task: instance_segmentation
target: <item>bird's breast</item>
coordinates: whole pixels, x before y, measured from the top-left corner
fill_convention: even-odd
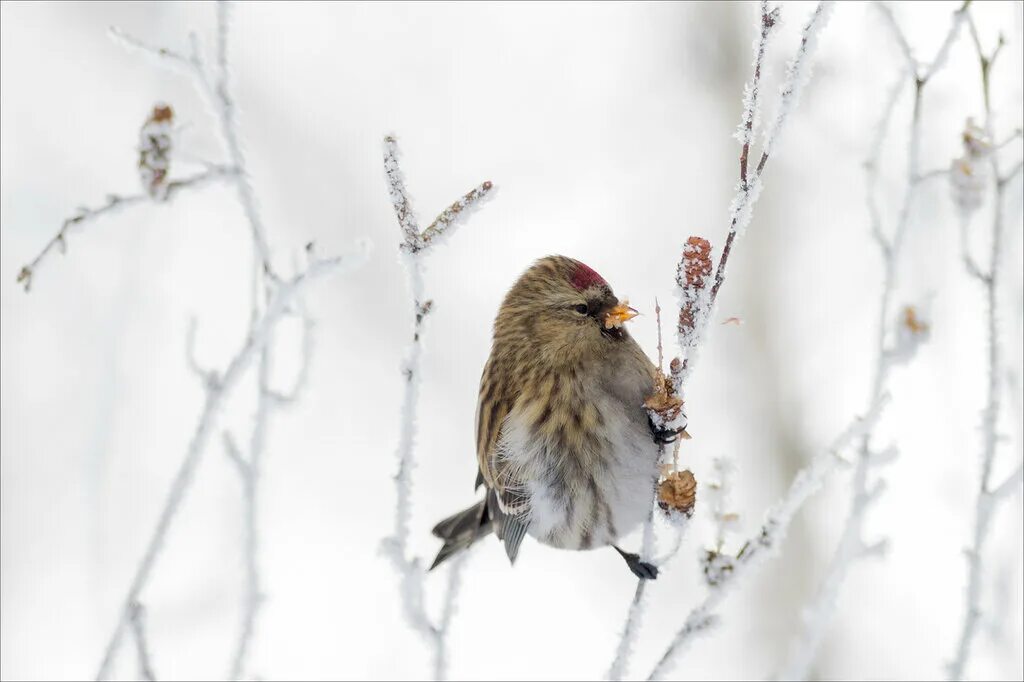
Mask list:
[[[499,447],[504,469],[528,499],[528,533],[543,543],[566,549],[588,549],[612,544],[638,526],[647,517],[657,473],[658,450],[647,427],[619,403],[603,396],[578,410],[582,416],[561,430],[552,430],[549,423],[539,424],[529,411],[513,411],[505,422]]]

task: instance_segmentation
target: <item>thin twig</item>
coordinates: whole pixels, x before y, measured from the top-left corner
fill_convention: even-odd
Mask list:
[[[731,564],[731,570],[721,572],[717,582],[711,586],[705,599],[691,611],[683,625],[648,676],[649,680],[664,679],[671,667],[696,636],[706,632],[717,623],[716,611],[732,587],[742,577],[753,570],[779,548],[797,511],[822,485],[831,472],[844,463],[839,453],[873,427],[888,401],[888,395],[882,395],[864,416],[856,419],[835,439],[830,447],[815,457],[810,464],[796,475],[785,497],[767,512],[765,521],[758,532],[746,542]]]
[[[626,677],[632,651],[638,636],[646,606],[645,597],[646,585],[649,581],[645,579],[638,579],[630,605],[623,631],[619,639],[614,657],[607,673],[607,679],[612,680],[620,680]],[[648,517],[643,527],[640,557],[643,561],[650,562],[653,557],[655,540],[654,536],[653,521],[654,510],[656,505],[656,490],[652,490],[652,497]]]
[[[965,594],[964,615],[954,657],[948,665],[947,671],[949,680],[960,680],[964,678],[971,653],[971,648],[982,614],[981,598],[984,575],[983,558],[992,516],[997,504],[1020,486],[1024,465],[1018,465],[1014,472],[999,484],[992,484],[993,470],[999,442],[997,430],[1001,406],[1000,380],[1003,362],[999,339],[998,302],[1002,272],[1001,259],[1003,255],[1005,179],[1015,177],[1016,171],[1007,176],[1001,176],[996,152],[991,150],[989,158],[995,189],[990,256],[987,270],[983,271],[972,260],[965,247],[964,258],[968,272],[983,285],[986,299],[985,315],[987,342],[986,401],[981,414],[981,471],[975,508],[975,521],[971,546],[965,552],[968,563],[968,579]],[[1002,46],[1002,38],[990,55],[984,54],[972,16],[964,11],[979,61],[985,113],[985,133],[991,140],[993,120],[989,73]]]
[[[104,204],[95,208],[82,207],[72,216],[64,221],[59,231],[29,263],[21,268],[17,280],[24,285],[25,291],[29,291],[34,277],[39,268],[51,253],[58,249],[63,255],[67,248],[67,239],[70,233],[99,218],[119,212],[129,207],[145,203],[163,204],[169,202],[185,190],[202,188],[214,181],[236,174],[231,167],[212,166],[203,172],[168,183],[166,197],[161,201],[155,201],[147,194],[143,193],[128,195],[111,194],[107,196]]]
[[[778,113],[763,144],[761,157],[752,177],[748,170],[750,146],[758,127],[760,82],[768,42],[780,16],[779,8],[770,11],[767,2],[761,1],[757,41],[755,45],[752,76],[744,91],[744,105],[738,136],[741,145],[740,164],[740,182],[730,207],[730,224],[728,236],[718,263],[710,291],[702,291],[703,299],[694,305],[705,309],[690,312],[696,326],[687,336],[684,359],[672,373],[679,396],[695,364],[696,354],[705,328],[713,316],[713,308],[717,294],[725,278],[725,269],[736,237],[749,223],[760,191],[762,175],[772,147],[787,119],[798,103],[801,88],[810,76],[810,57],[816,45],[816,36],[826,24],[833,2],[819,2],[802,30],[801,42],[789,64],[779,100]],[[626,677],[633,643],[637,635],[644,608],[644,580],[640,579],[629,608],[626,621],[608,675],[612,680]],[[694,631],[707,629],[711,621],[687,622]],[[644,533],[653,535],[653,516],[645,524]],[[686,248],[676,273],[685,273]]]
[[[145,619],[145,609],[141,603],[135,602],[131,605],[130,614],[130,622],[136,647],[140,679],[152,682],[157,679],[154,670],[146,636]]]
[[[726,267],[736,235],[742,233],[751,220],[753,208],[759,198],[761,187],[761,176],[791,111],[797,106],[802,87],[810,76],[810,57],[816,44],[817,36],[827,23],[834,2],[819,2],[802,30],[800,46],[789,63],[780,96],[777,115],[765,138],[760,159],[752,179],[744,178],[745,163],[741,165],[741,181],[739,189],[732,202],[729,233],[716,269],[714,282],[711,292],[711,305],[715,303],[719,291],[725,279]],[[760,66],[755,57],[755,75],[759,72]]]
[[[872,234],[879,247],[883,263],[883,284],[880,296],[877,333],[874,346],[875,366],[868,402],[872,403],[885,392],[891,370],[898,361],[909,359],[914,347],[908,345],[909,355],[886,343],[894,322],[892,311],[903,247],[910,226],[913,203],[924,176],[919,173],[921,114],[924,87],[945,61],[944,54],[958,35],[963,18],[962,10],[955,12],[952,22],[939,51],[924,75],[919,75],[916,62],[910,55],[906,38],[887,6],[879,5],[892,33],[911,66],[893,89],[886,105],[865,167],[868,173],[866,202],[869,211]],[[864,518],[885,487],[880,478],[869,489],[869,477],[876,469],[892,460],[897,450],[891,445],[883,454],[872,446],[870,429],[861,439],[851,484],[851,503],[836,549],[825,575],[811,603],[803,610],[800,631],[790,648],[790,653],[780,675],[780,679],[801,680],[806,678],[837,606],[839,594],[848,572],[854,563],[864,558],[881,556],[887,547],[885,539],[869,542],[863,538]],[[909,131],[909,144],[904,195],[892,236],[885,236],[877,204],[877,188],[883,145],[898,95],[906,81],[913,85],[913,101]]]
[[[367,249],[364,245],[357,253],[316,261],[304,271],[279,285],[259,322],[250,331],[246,339],[229,363],[216,384],[206,387],[206,399],[184,457],[171,484],[158,518],[157,525],[147,543],[146,549],[133,577],[96,675],[97,680],[108,677],[113,658],[121,643],[133,603],[138,601],[162,552],[167,534],[189,490],[202,454],[212,434],[224,403],[233,392],[254,356],[267,340],[269,333],[295,297],[311,283],[329,274],[344,271],[362,263],[366,259]]]

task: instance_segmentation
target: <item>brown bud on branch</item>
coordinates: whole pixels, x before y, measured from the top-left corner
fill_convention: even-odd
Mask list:
[[[167,181],[169,176],[170,158],[172,143],[172,128],[174,116],[172,108],[165,104],[157,104],[140,130],[139,145],[139,160],[138,165],[140,178],[143,188],[152,199],[162,201],[167,197]]]
[[[676,281],[682,293],[682,304],[680,310],[678,329],[685,348],[691,345],[685,341],[696,342],[695,333],[701,321],[701,314],[706,312],[702,294],[706,288],[713,268],[711,257],[711,244],[705,239],[692,235],[684,246],[682,259],[677,269]]]
[[[669,513],[676,512],[683,514],[688,517],[692,516],[696,501],[697,483],[691,471],[685,470],[670,473],[659,485],[658,492],[658,504],[661,509]]]

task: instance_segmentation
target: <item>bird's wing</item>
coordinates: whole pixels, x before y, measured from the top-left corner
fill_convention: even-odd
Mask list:
[[[496,535],[503,541],[510,561],[514,562],[520,545],[528,527],[528,502],[521,483],[514,474],[506,459],[498,456],[499,445],[508,417],[514,406],[519,392],[516,387],[495,381],[490,359],[483,372],[478,402],[476,431],[477,439],[478,471],[476,486],[485,485],[487,489],[487,507]]]
[[[495,488],[498,480],[495,455],[502,425],[513,405],[514,399],[509,394],[508,387],[494,376],[492,365],[494,361],[493,355],[485,366],[481,379],[476,416],[476,438],[478,465],[477,486],[484,484],[489,488]]]

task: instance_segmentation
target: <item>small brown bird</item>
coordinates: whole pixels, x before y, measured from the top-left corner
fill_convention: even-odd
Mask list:
[[[504,544],[509,560],[514,563],[525,534],[556,548],[582,550],[614,546],[637,577],[656,578],[656,567],[619,548],[616,542],[646,519],[658,473],[659,443],[672,442],[678,433],[654,429],[643,401],[654,392],[657,369],[622,325],[638,313],[616,297],[605,280],[585,264],[564,256],[549,256],[538,261],[513,284],[496,317],[492,350],[482,373],[476,419],[476,439],[479,470],[475,486],[485,485],[485,500],[438,523],[432,533],[445,541],[431,568],[493,531]]]

